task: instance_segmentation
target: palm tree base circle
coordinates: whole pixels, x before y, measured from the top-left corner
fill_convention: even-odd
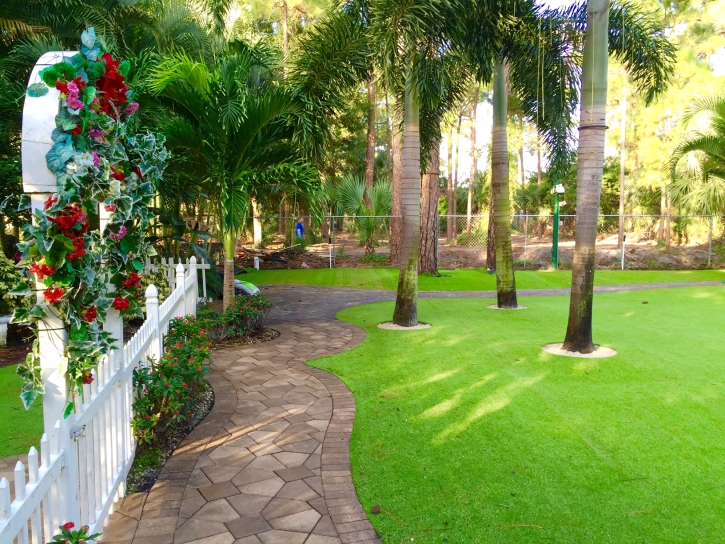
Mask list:
[[[583,353],[572,351],[563,350],[563,343],[557,343],[555,344],[550,344],[543,347],[542,349],[548,353],[561,356],[579,358],[606,358],[615,356],[618,353],[613,349],[601,346],[597,346],[593,352],[589,353]]]
[[[521,305],[519,305],[515,307],[499,307],[498,305],[494,304],[492,305],[488,305],[487,308],[497,310],[521,310],[528,309],[528,307]]]
[[[392,322],[386,322],[378,324],[378,328],[388,330],[400,331],[415,330],[427,329],[431,327],[431,324],[425,323],[419,323],[415,325],[406,327],[404,326],[398,325]]]

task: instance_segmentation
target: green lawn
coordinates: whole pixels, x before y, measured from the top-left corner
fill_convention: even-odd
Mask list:
[[[398,270],[390,268],[370,268],[348,269],[334,269],[268,270],[257,271],[251,268],[249,274],[236,275],[238,279],[249,281],[257,285],[276,284],[287,284],[386,290],[393,290],[397,289]],[[631,284],[639,283],[705,281],[725,281],[725,270],[659,271],[622,271],[602,270],[595,273],[595,282],[598,285]],[[495,275],[489,275],[485,269],[462,269],[441,272],[447,276],[438,278],[425,273],[419,277],[419,290],[424,291],[455,291],[496,290]],[[571,282],[571,271],[524,271],[516,273],[517,288],[522,289],[543,289],[569,287]]]
[[[725,531],[725,360],[723,356],[725,286],[613,293],[595,297],[595,341],[618,350],[618,356],[608,359],[574,359],[545,354],[542,345],[563,340],[568,306],[568,297],[521,298],[529,310],[508,312],[487,310],[487,299],[419,300],[420,319],[434,324],[430,330],[396,332],[377,329],[376,324],[391,319],[392,302],[345,309],[337,317],[367,329],[367,340],[354,350],[311,363],[341,377],[354,393],[358,408],[351,444],[354,479],[365,510],[379,503],[383,513],[369,516],[386,544],[415,541],[461,543],[666,543],[723,542]]]
[[[0,458],[12,455],[26,453],[31,446],[38,448],[43,431],[42,398],[38,399],[27,412],[23,407],[19,395],[23,381],[16,373],[17,365],[0,368],[0,438]]]

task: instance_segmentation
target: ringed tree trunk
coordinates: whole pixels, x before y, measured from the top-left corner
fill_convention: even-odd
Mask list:
[[[477,171],[476,134],[476,128],[477,106],[480,86],[477,84],[475,87],[473,99],[471,123],[471,156],[472,162],[468,190],[467,212],[466,233],[470,235],[472,226],[472,214],[473,186]]]
[[[454,237],[454,221],[455,209],[453,197],[453,128],[451,126],[448,137],[448,151],[447,174],[447,229],[446,233],[447,241],[451,242]]]
[[[420,198],[421,194],[420,157],[419,107],[415,94],[414,82],[408,74],[405,90],[402,177],[402,203],[401,260],[396,301],[393,317],[393,323],[400,326],[408,327],[417,325],[418,259],[420,236]]]
[[[402,200],[402,176],[403,136],[400,129],[401,124],[398,111],[394,111],[393,115],[392,140],[392,191],[393,193],[391,214],[395,217],[391,218],[390,235],[390,264],[397,265],[401,264]]]
[[[369,104],[368,120],[367,139],[365,166],[365,180],[367,188],[372,188],[374,184],[375,164],[375,148],[376,126],[376,99],[374,74],[370,73],[367,84],[367,89]],[[370,206],[366,191],[365,198],[366,206]]]
[[[256,248],[263,248],[263,227],[261,217],[261,206],[256,198],[251,198],[251,202],[253,221],[253,246]]]
[[[463,110],[459,112],[455,143],[454,168],[453,191],[453,196],[452,200],[454,217],[453,222],[452,234],[453,238],[457,238],[458,227],[457,223],[458,207],[458,188],[459,166],[459,160],[460,140]]]
[[[235,260],[237,237],[237,233],[233,230],[226,230],[223,235],[224,268],[223,291],[223,309],[225,310],[231,305],[234,300],[234,278]]]
[[[581,353],[592,353],[595,349],[592,337],[593,288],[595,267],[595,248],[602,179],[605,142],[608,57],[608,24],[609,0],[589,0],[587,7],[587,29],[584,47],[580,131],[578,147],[577,196],[577,209],[574,256],[572,270],[572,283],[568,324],[563,349]]]
[[[509,163],[507,133],[507,97],[506,70],[502,59],[497,59],[494,68],[493,101],[493,123],[492,138],[491,165],[492,196],[494,204],[494,236],[496,256],[497,299],[499,308],[516,308],[518,304],[514,274],[510,224],[509,169]]]
[[[496,271],[496,258],[495,235],[495,224],[494,220],[495,216],[494,209],[494,203],[493,190],[491,190],[490,197],[490,202],[488,222],[486,254],[486,267],[488,271]]]
[[[422,187],[420,245],[418,268],[418,273],[430,272],[435,276],[439,276],[437,248],[439,221],[438,207],[439,193],[440,145],[440,141],[434,143],[431,149],[428,170],[423,176]]]
[[[620,141],[620,182],[619,187],[620,191],[619,200],[619,221],[618,248],[621,248],[624,241],[624,233],[625,225],[624,214],[625,192],[625,171],[626,149],[626,115],[627,111],[626,100],[626,85],[623,85],[622,91],[621,114]]]

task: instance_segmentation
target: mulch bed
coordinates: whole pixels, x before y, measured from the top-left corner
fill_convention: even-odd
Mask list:
[[[7,346],[0,347],[0,368],[3,367],[22,363],[25,361],[27,354],[31,352],[32,346],[32,341],[34,336],[31,328],[26,326],[21,326],[14,324],[9,324],[8,329]]]

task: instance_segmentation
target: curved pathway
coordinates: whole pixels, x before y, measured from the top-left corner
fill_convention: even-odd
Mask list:
[[[335,314],[345,307],[394,299],[396,292],[280,285],[264,287],[265,293],[275,304],[268,323],[282,334],[271,342],[215,351],[208,378],[216,395],[212,412],[179,446],[165,466],[158,481],[148,493],[131,494],[118,504],[103,534],[103,543],[148,544],[381,544],[356,495],[350,467],[349,440],[355,412],[354,397],[338,378],[304,364],[307,359],[343,352],[360,344],[366,336],[361,328],[335,320]],[[597,292],[712,285],[721,282],[701,282],[598,287]],[[420,298],[493,297],[496,292],[420,292]],[[520,296],[568,294],[568,289],[519,291]]]

